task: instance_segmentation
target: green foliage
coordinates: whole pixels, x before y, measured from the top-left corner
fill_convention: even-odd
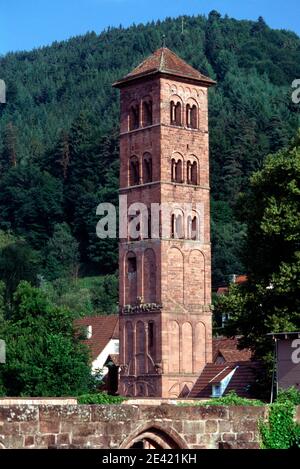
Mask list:
[[[63,214],[62,207],[62,187],[61,182],[36,166],[31,165],[22,165],[12,168],[0,178],[0,228],[5,229],[11,229],[16,235],[24,237],[34,248],[39,249],[44,245],[53,232],[54,225],[61,220]]]
[[[78,270],[79,253],[78,248],[78,244],[72,235],[69,226],[65,223],[54,225],[54,232],[52,238],[50,238],[46,246],[45,253],[45,275],[47,279],[52,280],[59,278],[73,278],[77,276]]]
[[[10,319],[0,324],[0,335],[7,343],[7,363],[0,368],[0,382],[6,396],[58,396],[73,395],[89,391],[91,384],[89,357],[87,350],[74,335],[73,323],[74,315],[68,309],[51,305],[43,291],[33,287],[27,282],[21,282],[16,291],[14,298],[13,312]]]
[[[50,302],[58,306],[63,306],[68,307],[77,317],[104,314],[114,314],[118,312],[118,278],[115,274],[97,277],[85,277],[77,279],[70,279],[64,278],[58,279],[52,282],[43,282],[42,287]]]
[[[105,393],[94,393],[90,394],[80,395],[77,399],[79,404],[91,404],[89,405],[95,404],[99,405],[116,404],[121,404],[125,399],[124,397],[116,396],[109,395]]]
[[[300,239],[300,221],[299,217],[300,207],[300,132],[290,146],[267,158],[261,170],[252,175],[249,191],[240,201],[240,216],[247,225],[247,234],[244,252],[245,263],[250,280],[245,284],[240,286],[232,286],[228,295],[221,298],[218,306],[222,311],[230,313],[230,319],[227,330],[228,335],[237,334],[242,334],[241,346],[250,347],[255,351],[257,357],[270,361],[272,354],[272,341],[267,337],[266,333],[298,330],[300,326],[300,293],[299,289],[300,259],[299,243]]]
[[[180,403],[177,405],[187,405],[208,406],[262,406],[265,404],[259,400],[243,398],[238,396],[235,391],[230,391],[225,396],[217,398],[212,398],[206,401],[196,401],[192,403]]]
[[[7,305],[6,315],[9,315],[9,312],[13,295],[18,285],[21,280],[26,280],[34,284],[37,284],[37,277],[40,266],[41,260],[38,252],[32,249],[24,240],[13,235],[9,232],[0,231],[0,277],[5,285],[5,298]]]
[[[278,395],[276,401],[278,403],[283,403],[287,401],[291,402],[295,405],[300,405],[300,391],[298,390],[294,387],[290,387],[289,389],[283,390],[279,390]]]
[[[3,321],[5,316],[5,283],[2,281],[0,281],[0,325]]]
[[[288,449],[295,446],[299,446],[300,425],[294,422],[295,407],[293,403],[287,400],[285,403],[275,403],[270,406],[268,419],[267,423],[260,422],[259,426],[261,438],[261,445],[263,449]]]
[[[114,314],[118,312],[118,283],[119,281],[117,275],[107,275],[102,277],[97,277],[91,285],[91,294],[94,310],[96,314]]]
[[[181,34],[181,17],[127,28],[110,28],[98,35],[94,32],[46,47],[27,52],[12,53],[0,58],[1,75],[7,84],[7,105],[0,107],[0,228],[11,229],[34,247],[43,252],[56,224],[67,222],[79,245],[80,259],[84,275],[114,274],[117,268],[117,240],[99,240],[95,234],[97,204],[104,201],[116,204],[118,192],[118,148],[119,102],[117,91],[110,86],[113,82],[127,73],[160,45],[162,33],[167,35],[167,45],[192,65],[218,81],[218,86],[210,91],[211,181],[213,201],[222,204],[213,206],[213,279],[215,283],[227,281],[229,274],[246,272],[240,253],[245,232],[244,223],[239,221],[232,210],[240,193],[247,188],[249,174],[260,167],[265,154],[277,151],[287,143],[299,125],[299,108],[290,101],[290,85],[296,76],[300,76],[299,39],[295,33],[270,29],[262,19],[255,21],[236,21],[213,11],[209,16],[185,17],[185,31]],[[222,210],[230,215],[223,220]]]

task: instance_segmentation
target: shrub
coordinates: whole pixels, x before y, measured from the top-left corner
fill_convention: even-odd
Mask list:
[[[238,396],[235,391],[230,391],[226,396],[218,398],[213,398],[208,401],[196,401],[193,403],[179,403],[179,405],[186,405],[213,406],[262,406],[265,404],[261,401],[252,399],[243,398]]]
[[[295,405],[300,405],[300,391],[299,391],[294,387],[290,387],[289,389],[283,390],[279,390],[277,399],[276,400],[277,403],[283,403],[287,401],[291,402]]]
[[[94,394],[88,394],[82,395],[77,398],[78,402],[78,404],[96,404],[100,405],[117,404],[121,404],[125,399],[124,397],[116,396],[112,396],[105,393],[96,393]]]
[[[296,412],[295,406],[300,404],[300,393],[296,388],[292,387],[288,389],[279,391],[276,402],[270,406],[268,422],[260,422],[259,426],[261,438],[261,445],[263,449],[279,449],[300,448],[300,425],[294,421],[295,410]]]

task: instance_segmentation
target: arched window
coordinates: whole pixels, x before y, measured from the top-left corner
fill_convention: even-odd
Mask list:
[[[155,349],[155,325],[153,321],[149,321],[151,322],[148,322],[148,352],[153,359],[153,353]]]
[[[145,327],[143,322],[142,321],[138,321],[136,327],[136,364],[137,370],[136,368],[137,375],[141,375],[145,373]]]
[[[197,214],[195,213],[193,213],[187,217],[187,233],[188,239],[193,240],[199,240],[200,238],[199,222],[199,218]]]
[[[174,239],[175,237],[175,232],[176,228],[175,223],[176,218],[174,214],[172,214],[171,219],[171,238]]]
[[[193,185],[197,185],[198,181],[198,178],[197,163],[195,160],[192,164],[191,169],[191,182]]]
[[[183,215],[180,213],[176,214],[172,214],[171,219],[171,238],[176,239],[182,239],[184,238],[184,234]]]
[[[137,157],[132,157],[130,161],[130,185],[137,185],[140,183],[140,179],[139,162]]]
[[[128,303],[132,305],[136,304],[137,296],[137,259],[134,253],[130,252],[127,257],[127,279],[126,298]]]
[[[147,183],[152,182],[152,159],[150,154],[145,154],[143,158],[143,183]]]
[[[134,104],[130,107],[129,118],[129,129],[130,131],[139,128],[139,124],[140,118],[139,113],[140,115],[139,108],[139,104]]]
[[[172,182],[182,183],[183,181],[183,166],[181,158],[176,161],[176,159],[174,158],[172,158],[171,163],[171,178]]]
[[[195,105],[193,105],[191,111],[191,128],[196,129],[198,128],[197,115],[197,106]]]
[[[144,303],[152,303],[156,302],[156,257],[155,253],[153,249],[150,248],[145,250],[144,256],[143,275],[144,276],[143,281],[143,287],[144,285],[143,291]]]
[[[151,209],[149,209],[148,212],[148,231],[147,236],[145,236],[145,238],[148,237],[147,238],[151,239],[152,235],[152,222],[151,213]]]
[[[170,121],[171,125],[181,126],[182,124],[182,115],[181,111],[182,107],[180,101],[177,101],[176,103],[172,100],[170,104]]]
[[[196,129],[198,128],[197,115],[197,108],[196,104],[190,105],[192,104],[187,104],[186,109],[186,124],[188,128]]]
[[[196,161],[193,162],[189,161],[187,163],[187,184],[191,184],[196,185],[198,184],[198,165]]]
[[[152,110],[152,101],[149,99],[145,100],[144,99],[142,106],[142,117],[143,127],[152,125],[153,121]]]

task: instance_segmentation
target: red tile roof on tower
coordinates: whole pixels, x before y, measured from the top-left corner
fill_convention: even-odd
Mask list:
[[[215,81],[204,75],[187,63],[166,47],[162,47],[154,52],[153,54],[148,57],[131,72],[121,79],[112,85],[118,87],[127,82],[143,77],[159,73],[188,79],[192,81],[200,82],[205,86],[211,86],[215,84]]]
[[[91,354],[92,360],[95,360],[104,349],[110,340],[119,338],[119,315],[109,315],[107,316],[97,316],[85,317],[75,321],[75,327],[79,333],[83,329],[89,326],[93,327],[92,328],[92,335],[90,339],[82,340],[82,343],[86,344],[90,350]]]

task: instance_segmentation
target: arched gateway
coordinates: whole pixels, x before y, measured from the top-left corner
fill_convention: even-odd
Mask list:
[[[178,449],[187,448],[188,446],[185,440],[173,429],[167,430],[160,427],[156,425],[147,425],[140,427],[133,433],[126,438],[121,445],[119,449]]]

